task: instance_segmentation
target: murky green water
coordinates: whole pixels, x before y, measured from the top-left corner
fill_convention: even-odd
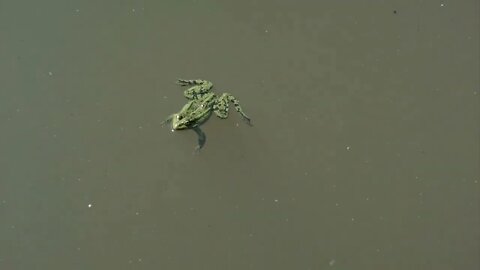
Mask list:
[[[278,269],[476,269],[480,268],[479,145],[480,126],[479,101],[479,1],[387,1],[371,4],[336,1],[222,1],[218,0],[162,1],[72,1],[0,1],[0,269]],[[234,110],[226,121],[213,117],[202,127],[208,137],[205,147],[198,156],[193,154],[197,136],[192,131],[174,132],[158,124],[168,115],[179,110],[186,101],[175,82],[177,78],[213,80],[217,92],[229,91],[239,98],[245,112],[253,118],[254,127],[245,126]]]

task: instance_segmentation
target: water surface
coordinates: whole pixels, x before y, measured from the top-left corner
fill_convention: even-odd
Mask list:
[[[387,269],[479,269],[479,228],[479,34],[478,1],[386,1],[372,5],[334,1],[180,1],[18,1],[0,0],[0,269]],[[193,155],[196,139],[193,131],[173,132],[159,124],[168,115],[180,109],[186,101],[175,82],[177,78],[212,80],[218,93],[228,91],[238,97],[246,113],[253,118],[254,127],[247,126],[233,110],[227,121],[212,117],[203,127],[208,139],[203,151]]]

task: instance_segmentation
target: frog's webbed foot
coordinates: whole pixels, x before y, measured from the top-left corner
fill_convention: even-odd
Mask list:
[[[201,128],[197,126],[191,129],[193,129],[194,130],[198,137],[198,143],[195,149],[198,152],[205,144],[206,140],[206,136],[204,132],[200,129]]]
[[[199,96],[203,95],[211,90],[213,86],[212,82],[205,80],[200,79],[192,80],[179,79],[178,78],[177,83],[183,86],[192,86],[184,91],[184,96],[188,98],[189,99],[194,99]]]
[[[177,83],[183,86],[192,85],[213,85],[210,81],[201,79],[188,80],[184,79],[177,79]]]
[[[229,102],[232,102],[234,106],[236,111],[241,115],[243,119],[248,125],[252,126],[251,120],[243,111],[240,105],[238,100],[232,95],[228,93],[223,93],[218,99],[216,103],[214,104],[213,109],[215,114],[220,118],[224,119],[228,117],[229,106]]]

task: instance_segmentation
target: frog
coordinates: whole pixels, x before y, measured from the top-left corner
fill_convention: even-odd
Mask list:
[[[220,96],[213,92],[213,84],[211,81],[200,79],[178,79],[177,82],[180,86],[189,86],[183,93],[185,97],[189,100],[182,108],[179,112],[170,115],[160,124],[164,125],[171,122],[172,131],[179,130],[184,130],[191,129],[198,135],[198,142],[195,149],[198,151],[205,145],[206,139],[206,135],[199,127],[208,120],[213,112],[219,119],[224,119],[228,118],[229,112],[229,103],[233,103],[234,108],[240,115],[247,125],[252,126],[251,119],[244,112],[237,98],[228,92],[224,92]]]

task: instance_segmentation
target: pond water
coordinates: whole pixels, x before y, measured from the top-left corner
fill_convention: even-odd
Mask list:
[[[480,269],[479,164],[480,115],[479,110],[479,1],[384,1],[370,5],[349,1],[224,1],[217,0],[159,1],[70,1],[0,1],[0,269],[335,269]],[[247,126],[233,108],[228,119],[211,117],[202,127],[207,139],[204,148],[195,154],[196,134],[191,130],[170,132],[170,127],[159,125],[169,115],[178,111],[187,101],[176,82],[177,78],[212,80],[214,93],[232,92],[254,124]]]

